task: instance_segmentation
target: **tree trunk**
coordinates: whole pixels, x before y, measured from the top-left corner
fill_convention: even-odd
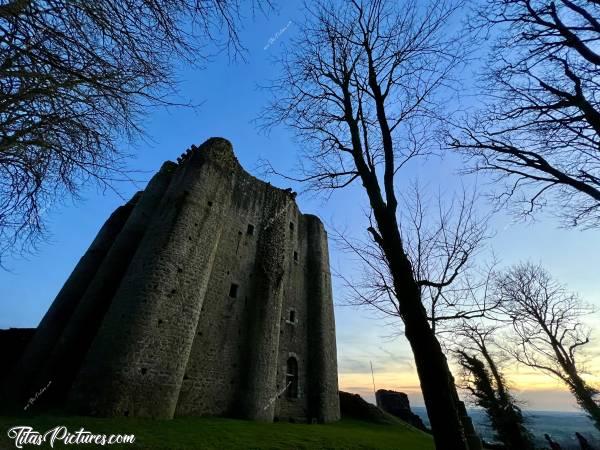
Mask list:
[[[421,298],[421,291],[414,277],[411,265],[404,251],[395,217],[380,211],[374,211],[382,239],[380,243],[386,255],[396,291],[399,298],[400,310],[405,328],[405,334],[411,346],[414,356],[421,387],[431,426],[436,448],[440,450],[469,450],[462,423],[459,416],[457,401],[458,396],[448,364],[439,342],[430,326]]]
[[[549,330],[545,324],[541,324],[544,330],[552,341],[552,346],[558,362],[566,375],[564,379],[581,408],[588,413],[596,428],[600,431],[600,405],[596,402],[594,398],[597,393],[594,389],[587,385],[584,379],[580,376],[573,357],[569,357],[561,342],[559,342]]]
[[[404,313],[405,334],[411,345],[420,381],[421,388],[431,425],[435,443],[437,449],[452,450],[464,450],[468,449],[462,425],[455,400],[458,396],[455,387],[451,381],[450,371],[445,356],[437,339],[426,321],[423,327],[422,318],[423,314],[413,311]]]
[[[390,146],[392,141],[384,139],[386,150],[386,193],[388,204],[383,199],[376,172],[370,170],[362,155],[360,132],[353,115],[351,96],[346,87],[344,98],[346,119],[351,131],[354,161],[368,196],[377,223],[378,231],[370,229],[376,242],[384,252],[398,299],[401,317],[405,327],[405,334],[412,348],[422,391],[436,446],[440,450],[470,450],[466,439],[457,404],[458,396],[446,358],[436,337],[429,324],[427,314],[422,302],[420,287],[415,280],[411,264],[404,250],[396,216],[396,204],[393,182],[393,150]],[[390,135],[383,115],[379,118],[383,135]],[[381,97],[378,102],[383,105]]]
[[[578,403],[588,414],[594,423],[595,427],[600,431],[600,406],[594,399],[593,391],[591,389],[578,374],[570,374],[573,393]]]

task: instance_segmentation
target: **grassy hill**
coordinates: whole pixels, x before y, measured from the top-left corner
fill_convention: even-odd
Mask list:
[[[280,423],[269,424],[219,418],[180,418],[160,421],[145,419],[101,419],[82,417],[41,416],[33,418],[0,417],[0,449],[14,449],[14,442],[7,437],[8,428],[18,425],[26,425],[41,433],[60,425],[66,426],[71,433],[82,427],[95,434],[136,434],[135,444],[126,446],[115,445],[102,447],[108,449],[126,448],[133,449],[278,449],[382,449],[433,450],[434,446],[431,437],[398,420],[385,424],[346,419],[334,424],[320,425]],[[90,445],[80,446],[65,446],[61,443],[54,448],[94,448]],[[36,446],[24,446],[24,448],[41,448]]]

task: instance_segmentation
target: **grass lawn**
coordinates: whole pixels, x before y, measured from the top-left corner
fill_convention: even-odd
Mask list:
[[[7,437],[7,430],[13,426],[30,426],[36,431],[43,433],[59,425],[65,425],[71,433],[82,428],[95,434],[135,434],[135,444],[126,446],[110,445],[101,448],[114,449],[120,448],[181,449],[385,449],[434,450],[433,441],[429,436],[399,421],[392,424],[380,424],[346,419],[334,424],[320,425],[280,423],[270,424],[220,418],[178,418],[173,420],[125,419],[103,419],[67,416],[42,416],[30,418],[0,417],[0,449],[15,449],[14,442]],[[73,445],[66,446],[60,442],[53,448],[94,448],[92,445],[77,446]],[[31,445],[22,448],[51,448]]]

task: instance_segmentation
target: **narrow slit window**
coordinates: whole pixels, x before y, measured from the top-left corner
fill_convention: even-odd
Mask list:
[[[233,283],[232,283],[230,287],[229,293],[229,297],[234,298],[236,298],[238,293],[238,289],[239,287],[237,284]]]
[[[294,251],[293,255],[294,261],[296,261],[297,263],[298,259],[298,252],[296,251]]]
[[[290,221],[289,226],[290,231],[292,231],[293,233],[294,229],[294,224],[295,223],[291,222]]]
[[[254,234],[254,225],[250,224],[248,224],[247,229],[247,235],[249,235],[250,236]]]
[[[289,313],[289,322],[294,323],[295,323],[296,319],[296,314],[295,310],[290,310]]]
[[[291,357],[287,360],[286,383],[286,396],[289,398],[298,398],[298,364],[296,358]]]

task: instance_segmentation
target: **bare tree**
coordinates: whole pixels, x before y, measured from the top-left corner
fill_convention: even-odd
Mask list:
[[[524,425],[524,419],[520,408],[510,392],[500,366],[501,362],[505,359],[494,342],[494,334],[498,333],[499,326],[485,326],[480,323],[464,322],[455,337],[460,338],[455,341],[455,353],[463,370],[463,387],[470,393],[475,404],[484,409],[498,438],[508,450],[534,450],[533,438]]]
[[[499,305],[488,295],[479,295],[480,291],[487,291],[492,269],[482,271],[472,262],[489,236],[487,229],[487,217],[480,217],[475,211],[476,197],[463,190],[459,196],[451,197],[439,195],[433,209],[430,201],[424,197],[423,188],[415,183],[401,196],[399,218],[401,237],[413,272],[413,276],[420,288],[422,302],[425,307],[432,331],[436,334],[455,331],[455,323],[468,319],[481,318]],[[358,260],[360,275],[349,277],[340,273],[339,277],[344,280],[349,293],[348,303],[352,305],[368,306],[393,319],[401,318],[399,296],[394,287],[394,283],[382,249],[372,237],[365,242],[338,231],[332,236],[341,249]]]
[[[590,328],[585,325],[584,320],[593,311],[575,295],[569,292],[561,285],[555,281],[543,267],[529,263],[514,266],[498,276],[496,283],[496,294],[502,303],[501,308],[510,320],[514,336],[504,348],[520,363],[551,375],[565,383],[582,409],[587,412],[596,425],[600,430],[600,406],[596,398],[599,392],[587,383],[582,376],[584,371],[580,357],[581,348],[590,342]]]
[[[229,46],[233,53],[241,49],[236,30],[240,12],[239,0],[112,0],[90,1],[52,0],[7,0],[0,5],[0,254],[26,249],[42,236],[44,230],[43,211],[65,197],[76,197],[80,187],[89,181],[98,181],[102,187],[110,187],[115,178],[122,178],[122,155],[116,143],[120,140],[132,138],[140,132],[140,118],[148,106],[170,104],[166,96],[176,88],[173,70],[178,58],[197,65],[206,62],[208,43]]]
[[[465,152],[472,161],[472,170],[492,173],[494,184],[505,186],[497,194],[500,204],[513,199],[519,213],[529,214],[549,203],[569,226],[595,227],[600,224],[600,57],[598,47],[600,36],[600,3],[589,0],[487,0],[481,7],[473,23],[496,38],[486,70],[483,95],[489,100],[488,105],[457,126],[450,139],[450,145]]]
[[[381,0],[355,0],[348,2],[310,2],[310,18],[281,60],[283,75],[271,85],[275,100],[266,110],[263,118],[269,126],[284,122],[294,130],[305,144],[300,179],[318,191],[343,188],[356,181],[361,183],[368,198],[373,222],[368,231],[381,253],[397,302],[398,313],[404,324],[404,331],[412,349],[437,448],[468,449],[457,408],[458,397],[445,355],[430,325],[428,315],[423,303],[422,287],[433,280],[420,280],[415,277],[414,264],[402,236],[398,215],[398,202],[395,179],[404,165],[418,155],[428,151],[428,136],[437,119],[439,94],[451,81],[450,75],[462,61],[461,41],[450,33],[450,19],[458,5],[445,1],[423,2],[410,1],[392,2]]]

